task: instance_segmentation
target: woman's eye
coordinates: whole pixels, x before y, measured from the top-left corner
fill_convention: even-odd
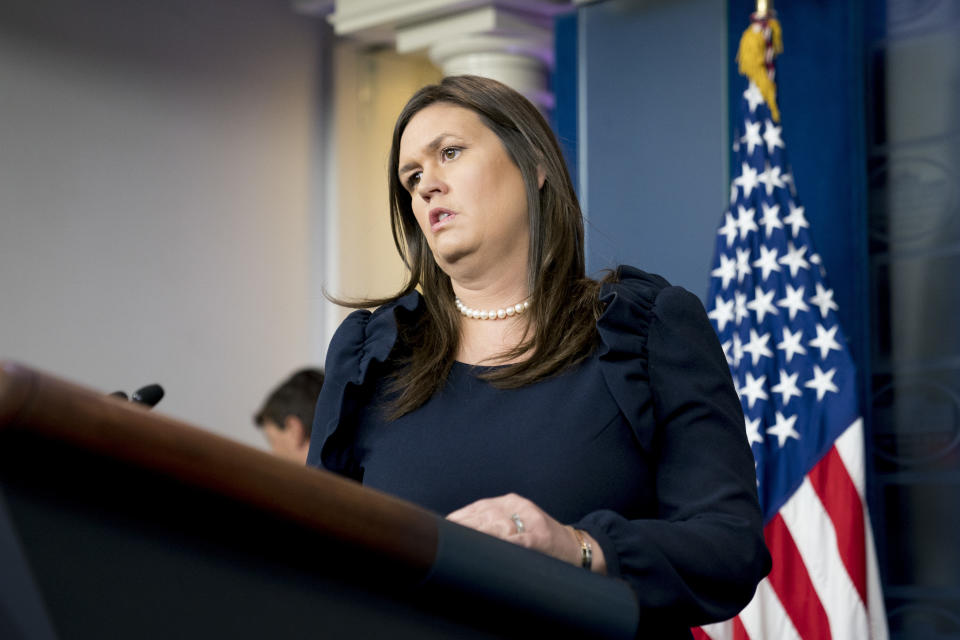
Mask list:
[[[415,172],[408,177],[407,181],[407,185],[408,189],[413,189],[419,183],[421,176],[421,172]]]
[[[447,147],[442,150],[442,155],[445,160],[454,160],[461,154],[461,149],[454,147]]]

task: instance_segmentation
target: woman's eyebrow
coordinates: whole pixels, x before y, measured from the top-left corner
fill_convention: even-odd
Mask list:
[[[441,133],[426,145],[424,146],[422,151],[428,154],[436,151],[441,146],[444,139],[448,137],[457,137],[450,133]],[[398,170],[398,174],[401,175],[414,168],[420,165],[416,162],[409,162],[404,165]]]

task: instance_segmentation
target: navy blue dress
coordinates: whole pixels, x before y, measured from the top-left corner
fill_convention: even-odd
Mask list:
[[[353,312],[336,332],[328,352],[325,383],[318,401],[308,461],[445,515],[476,500],[514,492],[531,500],[556,519],[589,532],[603,549],[609,575],[625,578],[638,598],[643,624],[678,629],[732,617],[749,600],[759,580],[769,571],[770,559],[763,541],[761,515],[757,500],[753,458],[746,439],[742,412],[722,350],[699,300],[689,292],[639,270],[621,266],[619,282],[603,285],[600,298],[606,307],[597,324],[599,343],[591,356],[558,376],[518,389],[498,389],[476,376],[485,368],[455,363],[445,384],[424,406],[390,423],[384,417],[387,362],[398,338],[397,324],[424,310],[417,292],[375,310]]]

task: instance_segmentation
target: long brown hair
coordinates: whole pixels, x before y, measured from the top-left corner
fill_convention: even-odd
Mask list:
[[[388,171],[392,233],[399,253],[409,270],[408,280],[395,297],[338,303],[357,308],[379,306],[421,288],[426,310],[414,324],[400,326],[393,386],[396,395],[390,413],[393,419],[420,407],[443,385],[459,350],[460,322],[450,278],[437,265],[411,208],[411,196],[398,177],[400,140],[412,117],[429,105],[442,102],[472,110],[499,137],[513,163],[520,169],[526,189],[530,234],[528,285],[533,298],[527,331],[519,345],[500,356],[505,361],[528,355],[524,360],[484,372],[483,377],[502,389],[527,385],[556,374],[584,359],[595,346],[599,283],[585,277],[583,216],[557,141],[541,113],[524,96],[495,80],[474,76],[452,76],[418,91],[401,111],[394,129]],[[538,169],[546,176],[540,188]]]

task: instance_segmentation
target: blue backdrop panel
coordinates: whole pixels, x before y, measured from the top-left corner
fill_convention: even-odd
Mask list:
[[[575,187],[579,188],[577,160],[578,90],[578,56],[577,35],[578,31],[577,14],[574,10],[556,17],[554,22],[555,44],[555,65],[551,78],[551,85],[556,98],[556,106],[551,115],[551,123],[562,149],[568,170]]]
[[[723,5],[712,0],[667,1],[612,0],[579,8],[579,190],[587,220],[588,269],[591,273],[623,262],[661,275],[704,298],[706,292],[717,224],[729,196],[726,173],[725,16]]]

